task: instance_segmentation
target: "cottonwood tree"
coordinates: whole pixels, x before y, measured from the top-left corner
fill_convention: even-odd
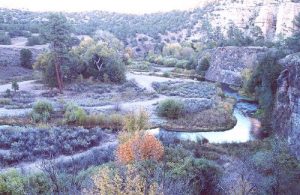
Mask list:
[[[64,15],[60,14],[51,14],[48,19],[48,22],[45,29],[44,36],[46,40],[50,42],[50,50],[54,57],[55,74],[56,74],[57,85],[61,93],[62,93],[63,87],[63,77],[61,69],[61,65],[62,65],[64,59],[67,58],[68,51],[70,48],[70,41],[71,37],[70,33],[71,31],[71,27],[68,23],[67,19]]]

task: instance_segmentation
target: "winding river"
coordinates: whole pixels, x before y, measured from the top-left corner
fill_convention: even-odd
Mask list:
[[[176,132],[168,131],[161,129],[156,129],[148,130],[152,133],[164,139],[176,138],[182,140],[189,140],[194,141],[206,139],[211,143],[234,143],[232,142],[240,143],[249,141],[254,139],[251,133],[253,129],[257,124],[259,127],[258,121],[250,117],[248,113],[254,113],[257,109],[257,104],[253,102],[246,101],[247,99],[241,96],[235,91],[224,85],[223,90],[227,96],[234,97],[237,101],[234,110],[234,115],[237,119],[237,123],[235,127],[229,130],[221,132]]]

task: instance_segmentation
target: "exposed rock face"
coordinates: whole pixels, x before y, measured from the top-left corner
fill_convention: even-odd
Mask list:
[[[296,53],[288,56],[280,61],[281,64],[285,66],[285,68],[282,72],[278,80],[278,88],[275,105],[274,114],[273,128],[283,135],[288,138],[288,142],[290,146],[291,151],[300,159],[300,53]]]
[[[47,50],[47,46],[46,45],[42,46],[38,46],[30,47],[23,46],[5,45],[0,45],[0,66],[20,66],[20,53],[21,49],[30,49],[33,55],[33,60],[35,60],[37,56],[41,53],[45,52]]]
[[[300,3],[296,3],[291,0],[247,0],[239,1],[217,0],[207,0],[207,3],[213,3],[214,7],[214,11],[208,13],[209,19],[212,22],[213,26],[217,26],[226,27],[230,21],[232,22],[238,26],[238,27],[246,29],[251,26],[257,26],[261,29],[264,36],[272,40],[274,38],[279,35],[290,36],[295,28],[293,21],[296,15],[298,15],[300,11]]]
[[[300,3],[296,3],[288,2],[289,3],[285,3],[280,6],[279,6],[277,14],[276,30],[275,35],[277,35],[277,36],[281,34],[285,36],[290,36],[296,28],[295,24],[293,23],[295,16],[297,16],[300,12]]]
[[[205,77],[207,80],[219,82],[237,86],[241,86],[243,83],[242,75],[244,70],[254,68],[258,63],[258,57],[260,53],[264,53],[268,49],[261,47],[236,47],[233,46],[229,47],[222,47],[212,50],[211,55],[210,67],[207,72]]]

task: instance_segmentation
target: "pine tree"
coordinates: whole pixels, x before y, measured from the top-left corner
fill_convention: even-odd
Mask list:
[[[58,87],[61,93],[62,93],[63,87],[63,76],[61,70],[61,66],[63,61],[67,56],[68,51],[70,47],[70,43],[71,35],[70,37],[71,28],[65,16],[61,14],[51,14],[48,19],[49,19],[45,29],[44,36],[46,40],[50,42],[50,47],[52,55],[53,53],[54,58],[54,62],[56,77]]]

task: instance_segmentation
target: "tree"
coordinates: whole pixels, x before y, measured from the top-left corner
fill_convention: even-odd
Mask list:
[[[19,86],[17,82],[18,81],[13,81],[12,84],[11,88],[16,92],[18,89],[19,91]]]
[[[25,68],[32,69],[32,52],[28,49],[22,49],[20,52],[20,58],[21,66]]]
[[[299,52],[300,50],[300,14],[299,12],[298,16],[295,17],[294,21],[295,29],[293,33],[293,36],[287,39],[287,44],[288,48],[296,52]]]
[[[87,40],[81,42],[80,45],[72,50],[72,56],[77,59],[78,64],[77,68],[77,72],[81,74],[86,78],[92,77],[100,80],[105,81],[106,76],[112,82],[118,83],[122,82],[126,80],[125,71],[125,65],[122,60],[122,56],[119,50],[114,46],[110,46],[111,44],[101,41],[97,42],[91,39]]]
[[[261,119],[263,128],[262,128],[265,133],[269,133],[271,126],[273,106],[275,96],[277,89],[277,80],[282,70],[282,65],[278,64],[278,60],[282,58],[285,54],[280,51],[271,51],[261,56],[261,59],[259,64],[254,70],[248,81],[246,81],[244,85],[246,93],[255,95],[259,103],[260,109],[262,112],[259,114]]]
[[[50,42],[50,49],[52,54],[54,58],[55,73],[57,82],[57,86],[62,94],[63,86],[63,77],[62,73],[61,66],[65,58],[67,58],[68,51],[70,47],[70,41],[71,35],[70,37],[71,28],[65,16],[61,14],[51,14],[48,19],[50,19],[49,20],[46,26],[44,34],[45,39]]]
[[[230,23],[229,28],[227,31],[227,43],[225,43],[229,46],[248,46],[253,44],[253,40],[248,36],[245,36],[243,32],[233,23]]]

